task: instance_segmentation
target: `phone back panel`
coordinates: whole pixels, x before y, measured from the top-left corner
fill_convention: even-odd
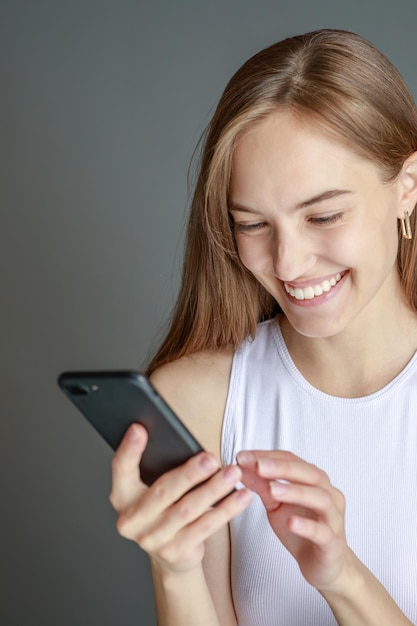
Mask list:
[[[148,431],[149,441],[140,463],[141,479],[149,486],[163,473],[183,463],[189,458],[203,449],[170,408],[144,375],[131,371],[119,371],[117,372],[68,372],[61,375],[58,382],[63,391],[115,451],[118,447],[128,427],[134,422],[140,422]]]

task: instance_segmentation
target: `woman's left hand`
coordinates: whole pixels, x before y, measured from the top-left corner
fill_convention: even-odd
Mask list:
[[[269,521],[273,530],[283,544],[296,560],[305,579],[319,591],[324,591],[336,588],[347,571],[352,554],[346,542],[344,522],[345,506],[345,499],[342,493],[332,485],[325,472],[289,452],[281,451],[244,451],[237,454],[237,461],[243,472],[242,483],[260,496],[266,509]]]

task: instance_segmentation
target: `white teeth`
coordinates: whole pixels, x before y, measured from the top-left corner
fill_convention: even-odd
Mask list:
[[[324,292],[328,292],[333,287],[341,280],[342,275],[339,273],[333,277],[328,280],[324,280],[323,282],[313,286],[309,286],[305,288],[298,287],[294,288],[286,283],[284,285],[286,290],[290,295],[298,300],[308,300],[312,299],[317,296],[321,296]]]

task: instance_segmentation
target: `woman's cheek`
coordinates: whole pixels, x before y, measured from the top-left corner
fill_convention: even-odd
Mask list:
[[[253,237],[251,241],[238,241],[237,246],[239,257],[243,265],[252,273],[256,275],[269,271],[269,267],[272,262],[270,256],[266,250],[264,245],[257,241],[254,241],[255,237]]]

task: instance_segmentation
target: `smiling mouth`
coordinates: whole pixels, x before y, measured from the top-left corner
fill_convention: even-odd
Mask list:
[[[315,285],[311,285],[303,288],[297,287],[293,287],[287,283],[284,282],[284,286],[287,293],[298,300],[311,300],[322,295],[325,293],[330,291],[341,279],[346,272],[341,273],[338,273],[329,279],[327,279]]]

